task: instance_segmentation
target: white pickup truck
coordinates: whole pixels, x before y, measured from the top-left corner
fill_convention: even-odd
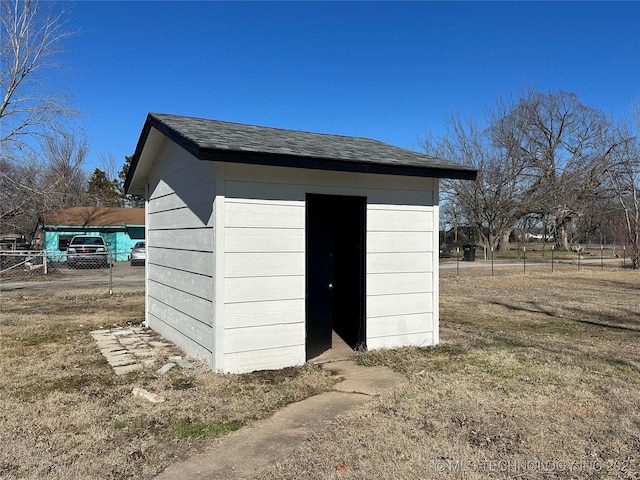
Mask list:
[[[67,265],[71,267],[77,267],[86,268],[92,266],[107,266],[108,263],[107,250],[108,243],[100,236],[77,235],[72,238],[67,247]]]

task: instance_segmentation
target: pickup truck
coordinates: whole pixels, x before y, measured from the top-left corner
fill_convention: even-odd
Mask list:
[[[67,265],[71,267],[80,267],[85,268],[91,266],[108,266],[107,246],[110,245],[100,236],[77,235],[72,238],[67,247]]]

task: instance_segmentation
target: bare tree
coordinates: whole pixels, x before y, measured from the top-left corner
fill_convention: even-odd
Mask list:
[[[13,232],[28,233],[33,224],[29,225],[33,220],[33,215],[25,215],[38,201],[46,197],[46,193],[40,189],[40,167],[36,159],[29,159],[20,164],[14,164],[0,158],[0,225],[3,233]]]
[[[47,159],[42,159],[40,147],[60,135],[67,126],[66,122],[76,115],[51,74],[61,67],[57,62],[64,40],[76,34],[66,29],[63,11],[58,10],[60,4],[28,0],[0,0],[0,123],[3,127],[0,131],[0,227],[3,231],[12,230],[27,234],[31,232],[28,224],[37,205],[53,203],[57,189],[63,182],[58,179],[52,182],[43,181],[49,167]]]
[[[63,120],[77,113],[69,107],[67,99],[56,87],[49,74],[61,67],[56,61],[62,51],[62,42],[75,34],[65,29],[64,12],[55,12],[53,3],[39,2],[35,0],[0,0],[0,120],[3,126],[0,138],[3,157],[16,149],[33,148],[33,138],[59,131]]]
[[[46,164],[43,168],[44,173],[41,183],[43,191],[50,192],[45,203],[51,206],[63,207],[68,206],[79,206],[86,202],[87,174],[83,168],[83,164],[88,152],[88,145],[86,139],[77,137],[72,134],[62,134],[56,137],[46,137],[42,149],[43,154],[46,160]]]
[[[442,210],[454,212],[456,227],[461,222],[475,231],[475,235],[485,246],[504,250],[508,249],[509,235],[520,218],[528,212],[526,191],[531,178],[526,175],[526,167],[519,156],[512,155],[508,149],[494,141],[489,130],[481,131],[472,120],[463,121],[458,114],[446,118],[447,132],[439,142],[429,139],[422,142],[422,146],[429,154],[452,160],[462,164],[474,166],[479,172],[476,181],[455,181],[447,180],[442,182],[443,196],[451,204]]]
[[[100,170],[104,172],[106,176],[110,181],[114,181],[118,180],[118,165],[114,156],[111,152],[99,152]]]
[[[503,143],[529,167],[530,174],[536,178],[530,188],[531,198],[536,200],[531,212],[551,218],[553,234],[567,250],[570,244],[569,227],[575,219],[582,215],[586,207],[600,195],[604,180],[604,159],[615,141],[610,144],[602,144],[609,139],[610,122],[600,111],[579,102],[577,95],[560,91],[545,94],[532,89],[524,92],[506,115],[495,119],[492,128],[500,130],[498,138],[502,138]]]
[[[518,223],[542,227],[544,240],[550,235],[566,249],[582,230],[603,227],[594,214],[606,198],[606,158],[624,142],[613,130],[612,122],[601,112],[580,102],[575,94],[563,92],[540,93],[533,88],[521,92],[516,99],[499,98],[493,108],[487,110],[486,122],[487,128],[483,130],[471,122],[462,122],[458,115],[447,119],[447,131],[441,140],[429,138],[422,143],[428,153],[478,168],[479,172],[476,182],[443,181],[443,197],[456,205],[456,220],[465,219],[485,245],[504,250],[508,248],[509,237]],[[442,208],[445,213],[452,208]]]
[[[70,206],[77,206],[85,204],[87,200],[86,186],[87,178],[83,165],[87,152],[87,144],[85,139],[78,140],[72,134],[46,138],[41,147],[44,160],[34,157],[24,157],[20,163],[12,163],[0,160],[0,219],[3,231],[19,232],[28,235],[33,231],[37,218],[41,211]]]
[[[640,104],[635,104],[633,112],[633,125],[621,125],[620,142],[609,153],[607,157],[608,162],[606,171],[610,182],[610,188],[622,214],[623,229],[625,236],[625,244],[628,248],[631,264],[634,269],[640,268],[640,136]]]

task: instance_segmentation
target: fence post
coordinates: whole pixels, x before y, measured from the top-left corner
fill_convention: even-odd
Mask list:
[[[601,246],[601,270],[604,270],[603,253],[604,246],[602,244]]]
[[[48,274],[48,268],[47,255],[47,251],[45,250],[42,251],[43,259],[43,274],[46,275]]]
[[[459,276],[459,246],[457,246],[456,249],[456,275]]]
[[[577,263],[578,267],[578,271],[580,271],[580,265],[581,257],[580,248],[577,249],[578,261]]]
[[[492,276],[494,276],[494,248],[492,245],[491,250],[491,266]]]
[[[555,245],[552,245],[551,250],[551,267],[552,274],[554,270],[554,249]]]
[[[113,257],[112,253],[108,253],[109,271],[109,293],[110,297],[113,294],[112,283],[113,261]]]

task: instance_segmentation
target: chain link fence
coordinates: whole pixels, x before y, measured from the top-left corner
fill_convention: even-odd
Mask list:
[[[524,246],[515,246],[507,253],[498,254],[490,249],[471,245],[457,247],[441,248],[440,253],[440,270],[448,277],[452,273],[457,276],[472,276],[524,274],[531,273],[549,273],[558,272],[630,269],[633,265],[624,246],[608,245],[584,245],[575,247],[570,250],[558,249],[549,247],[543,248],[536,244]]]
[[[111,294],[115,289],[122,290],[132,287],[143,287],[145,278],[145,260],[140,258],[131,258],[131,252],[115,252],[84,254],[80,257],[74,257],[63,253],[49,254],[45,251],[0,251],[0,291],[22,288],[45,288],[58,286],[103,287]],[[549,249],[542,251],[538,248],[527,246],[513,249],[510,257],[498,256],[489,250],[474,246],[454,247],[447,250],[444,256],[441,248],[440,271],[443,276],[475,276],[538,273],[549,273],[565,271],[629,269],[632,265],[624,247],[600,246],[595,245],[575,251],[560,251]]]
[[[115,289],[125,289],[131,286],[144,286],[145,268],[144,260],[135,259],[131,261],[131,252],[115,252],[83,254],[82,256],[73,256],[59,253],[53,255],[43,251],[0,251],[0,290],[8,290],[22,288],[59,285],[84,287],[91,286],[104,286],[111,295]]]

